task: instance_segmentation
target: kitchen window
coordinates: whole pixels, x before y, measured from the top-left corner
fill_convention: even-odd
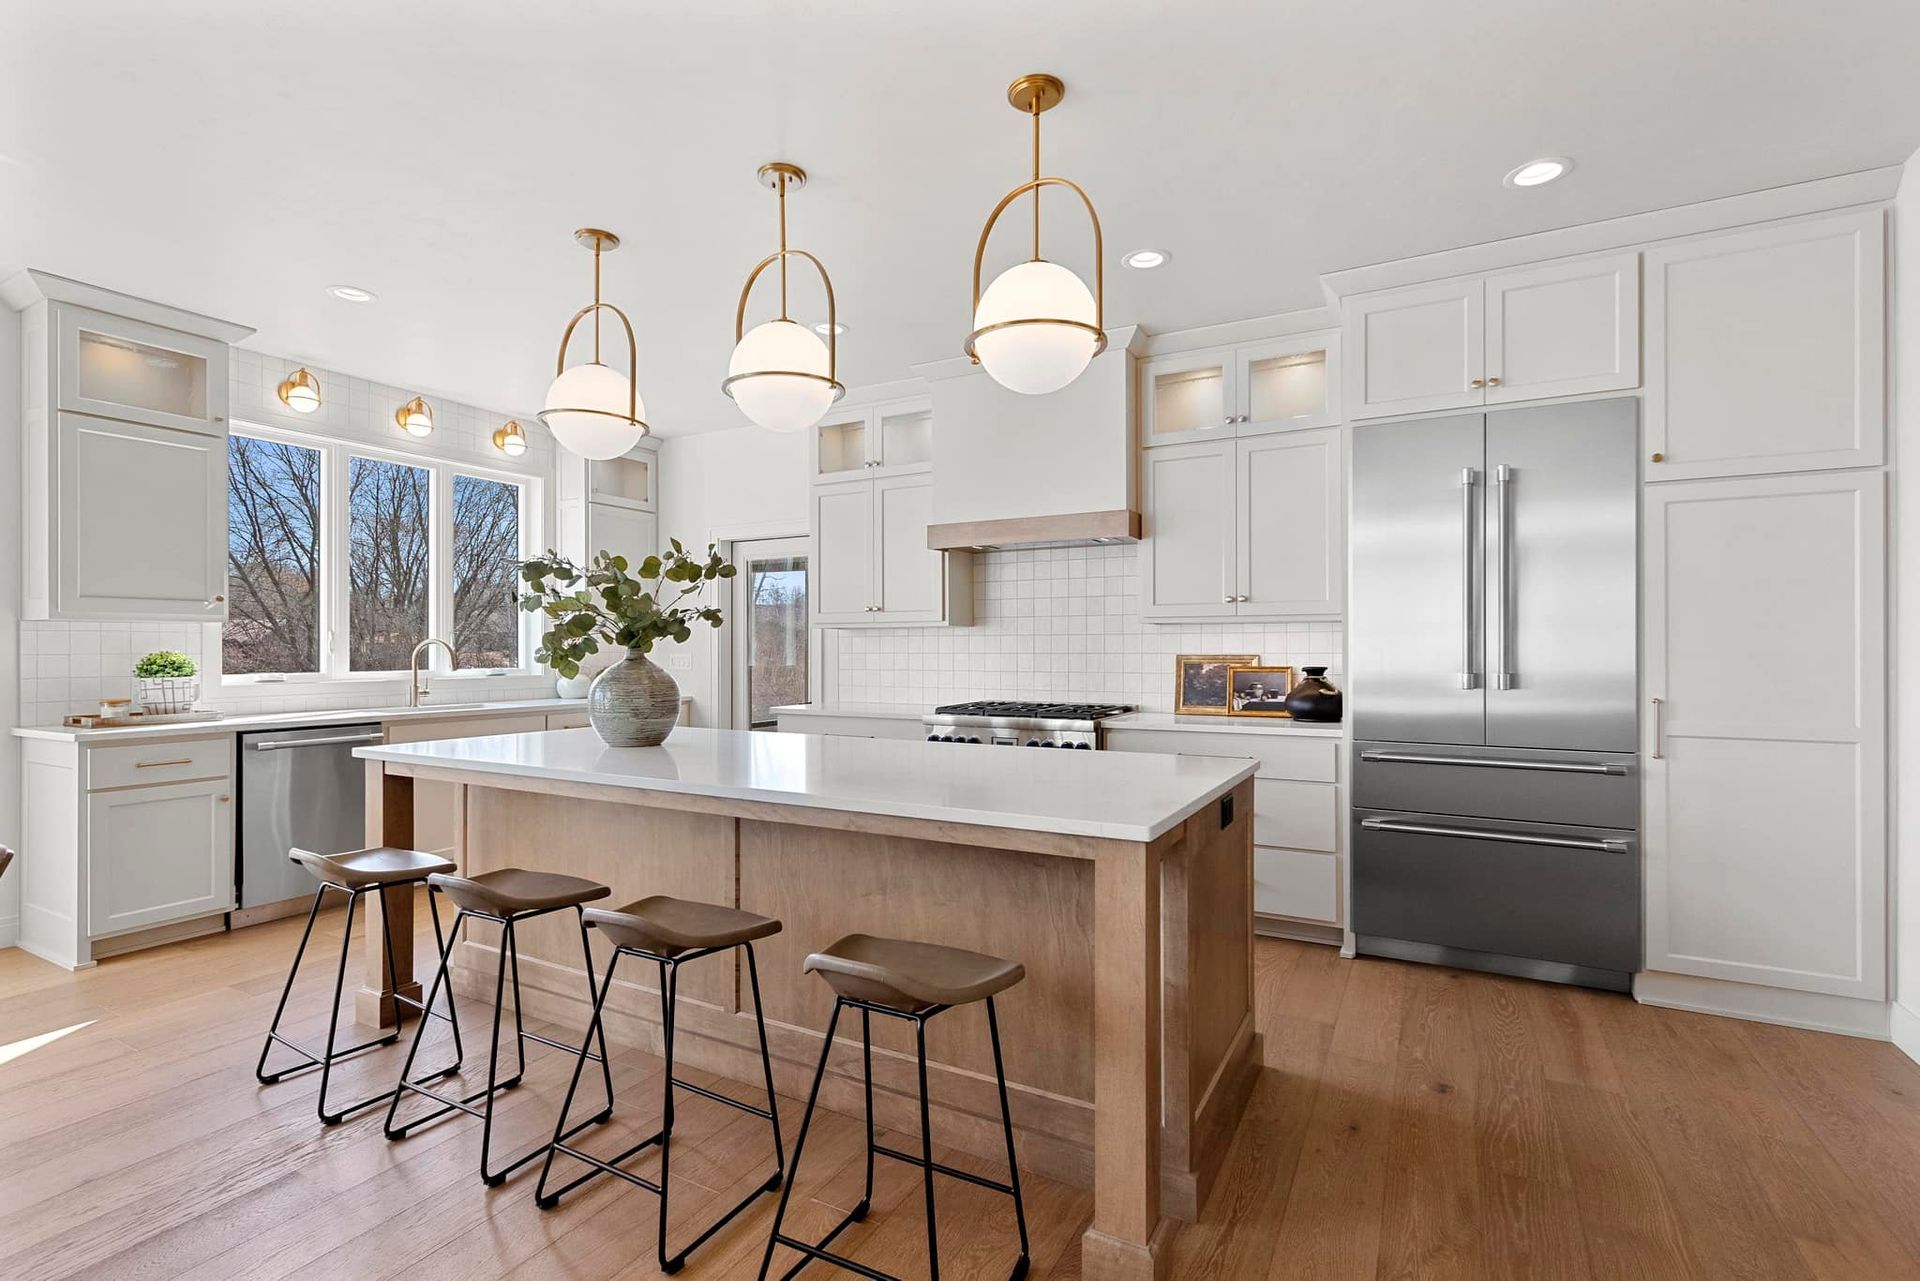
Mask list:
[[[221,678],[229,682],[338,679],[406,673],[413,648],[430,635],[451,641],[460,673],[531,670],[535,637],[517,605],[517,564],[537,542],[537,481],[529,477],[248,425],[233,430],[229,448],[229,615],[222,629]],[[444,651],[431,650],[428,670],[447,671]]]

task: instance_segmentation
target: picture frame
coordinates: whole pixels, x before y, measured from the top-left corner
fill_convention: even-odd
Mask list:
[[[1230,670],[1237,665],[1258,664],[1259,655],[1181,654],[1175,658],[1175,715],[1225,715],[1229,714]]]
[[[1294,669],[1290,666],[1278,666],[1250,664],[1231,666],[1228,673],[1229,699],[1229,716],[1241,717],[1291,718],[1284,703],[1294,681]]]

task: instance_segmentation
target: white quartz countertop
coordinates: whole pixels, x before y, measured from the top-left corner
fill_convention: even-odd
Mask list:
[[[609,748],[589,728],[355,749],[365,759],[510,776],[783,804],[827,810],[1140,842],[1153,840],[1254,774],[1256,763],[1232,758],[1125,753],[1021,751],[827,735],[680,728],[657,748]]]
[[[803,716],[896,719],[918,721],[932,709],[912,704],[857,703],[818,704],[806,704],[777,706],[770,709],[775,716]]]
[[[375,707],[318,711],[296,711],[230,716],[214,720],[190,722],[165,722],[153,725],[99,728],[56,726],[16,727],[12,732],[17,737],[93,743],[203,735],[233,732],[419,719],[482,717],[516,713],[547,713],[584,709],[586,700],[549,698],[528,700]]]
[[[1103,729],[1110,731],[1158,731],[1275,735],[1283,737],[1343,737],[1344,729],[1341,723],[1312,723],[1283,718],[1265,718],[1221,716],[1178,717],[1164,713],[1135,712],[1106,719],[1102,723]]]

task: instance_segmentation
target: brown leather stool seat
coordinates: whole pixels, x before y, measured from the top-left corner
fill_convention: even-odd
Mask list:
[[[454,872],[457,866],[450,860],[424,852],[393,847],[373,847],[336,854],[323,854],[296,848],[289,850],[289,858],[305,867],[319,880],[352,890],[422,880],[433,874]]]
[[[783,928],[778,920],[726,906],[662,896],[651,896],[615,909],[589,909],[584,913],[588,924],[601,930],[615,945],[670,957],[694,951],[735,946],[777,934]]]
[[[920,942],[855,934],[843,937],[823,951],[810,955],[803,965],[804,972],[819,973],[838,995],[912,1013],[938,1006],[956,1006],[987,999],[1023,980],[1024,968],[1019,963],[972,951]]]
[[[445,893],[461,910],[499,917],[573,907],[611,895],[607,886],[584,878],[518,868],[503,868],[469,877],[443,873],[429,876],[429,885]]]

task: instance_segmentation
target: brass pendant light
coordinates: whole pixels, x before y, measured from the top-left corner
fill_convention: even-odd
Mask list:
[[[770,162],[756,172],[761,183],[776,192],[778,199],[779,249],[756,264],[741,292],[736,311],[736,343],[722,388],[754,423],[774,432],[803,431],[818,423],[830,406],[846,392],[837,378],[837,321],[834,291],[826,269],[812,253],[787,247],[786,202],[788,191],[801,189],[808,179],[804,170],[785,162]],[[788,257],[801,257],[813,265],[821,278],[827,301],[826,342],[789,318]],[[780,311],[778,318],[745,331],[744,316],[751,291],[760,274],[776,261],[779,265]]]
[[[307,369],[303,367],[296,370],[278,385],[277,394],[282,403],[298,413],[311,413],[318,409],[322,402],[321,390],[319,380]]]
[[[601,256],[618,247],[620,240],[614,233],[594,228],[577,229],[574,239],[594,253],[594,301],[577,312],[564,330],[556,366],[556,375],[539,416],[562,446],[582,458],[605,461],[626,453],[650,432],[634,382],[637,377],[637,345],[630,321],[620,308],[601,299]],[[601,315],[604,309],[618,318],[625,333],[630,357],[626,376],[601,362]],[[565,361],[574,329],[589,314],[593,315],[594,360],[568,367]]]
[[[1032,179],[1007,193],[991,213],[980,236],[973,265],[973,328],[963,348],[999,384],[1022,394],[1044,394],[1069,385],[1108,344],[1104,329],[1103,246],[1099,218],[1087,193],[1072,181],[1040,172],[1040,115],[1060,103],[1066,91],[1062,80],[1039,72],[1021,77],[1008,86],[1008,102],[1032,120]],[[1093,229],[1095,282],[1091,294],[1075,273],[1040,257],[1040,196],[1046,186],[1063,186],[1077,195],[1087,211]],[[1031,192],[1033,197],[1033,246],[1031,259],[1005,271],[982,293],[981,272],[987,242],[999,217],[1018,197]]]

